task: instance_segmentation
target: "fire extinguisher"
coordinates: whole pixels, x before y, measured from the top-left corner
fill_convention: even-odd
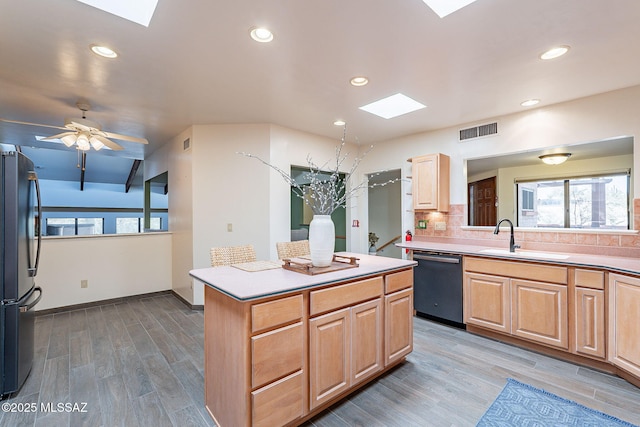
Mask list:
[[[406,232],[405,241],[408,242],[412,241],[412,234],[410,230],[407,230]],[[407,254],[409,253],[409,249],[405,249],[405,250]]]

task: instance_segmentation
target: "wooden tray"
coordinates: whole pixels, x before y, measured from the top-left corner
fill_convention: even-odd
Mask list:
[[[313,275],[331,272],[350,268],[354,268],[359,266],[357,262],[359,259],[355,257],[348,257],[336,255],[334,253],[331,265],[326,267],[314,267],[310,261],[302,258],[284,259],[282,260],[284,263],[282,267],[284,269],[309,275]]]

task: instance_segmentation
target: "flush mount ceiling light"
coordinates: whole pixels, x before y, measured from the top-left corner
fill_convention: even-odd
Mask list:
[[[545,164],[554,165],[558,165],[564,163],[571,155],[571,153],[554,153],[552,154],[548,154],[539,156],[539,160],[540,158]]]
[[[426,108],[426,106],[400,93],[399,93],[358,108],[378,116],[387,119],[393,118],[408,113],[424,108]]]
[[[541,101],[538,99],[528,99],[530,100],[523,101],[520,105],[524,107],[530,107],[538,104]]]
[[[110,48],[105,46],[95,45],[91,45],[90,48],[92,52],[100,56],[107,58],[115,58],[118,56],[117,52],[116,52]]]
[[[477,0],[423,0],[423,2],[429,6],[441,19],[448,15],[459,10],[464,7],[472,3]]]
[[[357,76],[350,79],[350,84],[354,86],[363,86],[367,84],[368,84],[368,78],[364,76]]]
[[[547,60],[554,59],[559,57],[565,54],[569,51],[570,47],[571,46],[563,45],[561,46],[557,46],[550,49],[546,51],[540,55],[540,59]]]
[[[337,120],[332,123],[336,126],[343,126],[347,123],[345,121],[341,120]]]
[[[158,0],[138,0],[134,1],[128,0],[77,0],[80,2],[117,16],[147,27],[148,27],[157,5]]]
[[[267,43],[272,41],[274,37],[272,32],[266,28],[260,27],[255,27],[250,30],[250,35],[252,39],[258,42],[263,43]]]

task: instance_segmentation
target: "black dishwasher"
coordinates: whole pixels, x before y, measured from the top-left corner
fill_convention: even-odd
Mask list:
[[[418,263],[414,273],[414,308],[417,314],[424,317],[461,328],[465,328],[463,321],[463,289],[462,256],[458,255],[435,252],[424,252],[414,251],[413,258]]]

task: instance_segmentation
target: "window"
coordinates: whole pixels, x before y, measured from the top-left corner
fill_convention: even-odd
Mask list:
[[[104,222],[103,218],[46,218],[46,235],[88,235],[103,234],[103,230]]]
[[[534,193],[533,189],[523,188],[521,193],[522,199],[522,210],[530,211],[534,210]]]
[[[609,174],[611,175],[568,178],[539,181],[516,182],[516,189],[518,196],[518,226],[541,227],[619,229],[629,229],[629,173]]]
[[[144,218],[136,217],[132,217],[128,218],[116,218],[116,234],[133,233],[139,233],[144,231]],[[161,217],[150,217],[150,230],[161,230]]]

